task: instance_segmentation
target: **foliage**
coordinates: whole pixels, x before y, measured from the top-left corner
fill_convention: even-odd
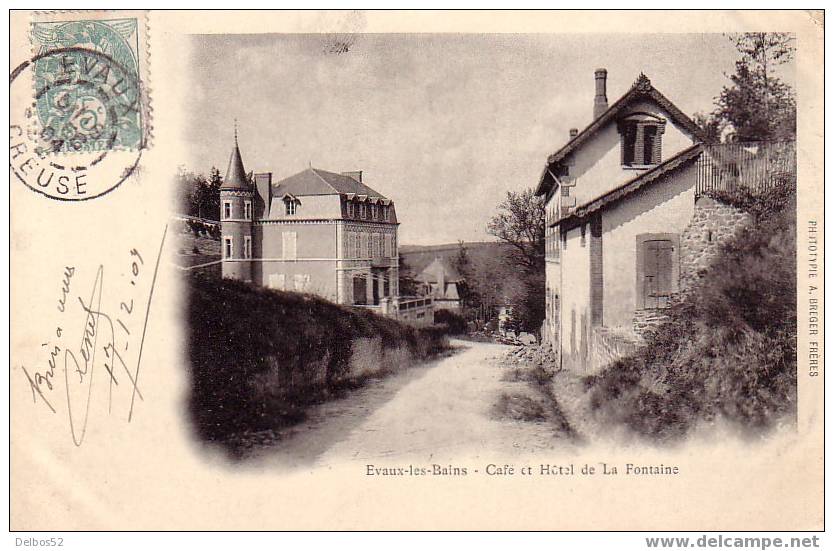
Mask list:
[[[708,116],[696,116],[696,121],[707,136],[708,142],[723,134],[725,129],[729,131],[728,140],[741,142],[790,140],[795,138],[796,128],[796,104],[792,88],[776,76],[776,67],[791,61],[795,51],[793,35],[786,33],[755,32],[729,35],[730,39],[741,56],[735,65],[735,73],[728,76],[732,84],[724,87],[715,101],[715,110]]]
[[[769,197],[760,199],[761,205],[750,208],[751,212],[769,213],[723,246],[721,252],[699,283],[668,311],[670,320],[648,336],[646,344],[633,355],[619,360],[599,375],[586,379],[591,391],[591,403],[598,415],[610,423],[624,424],[645,437],[663,440],[683,436],[702,420],[709,421],[721,417],[745,429],[768,429],[779,420],[796,414],[796,224],[794,198]]]
[[[192,384],[189,406],[199,437],[227,444],[234,434],[280,427],[295,420],[304,405],[347,386],[358,384],[369,373],[379,376],[392,369],[407,367],[407,362],[423,360],[446,349],[445,328],[417,328],[362,310],[338,306],[316,296],[276,291],[210,275],[189,274],[184,281],[187,294],[187,348]],[[365,370],[357,374],[357,362]]]
[[[401,252],[399,258],[399,270],[398,287],[400,296],[418,296],[419,284],[413,276],[408,262]]]
[[[440,309],[434,312],[434,321],[436,324],[445,325],[448,329],[449,334],[458,335],[466,333],[467,329],[467,322],[464,317],[456,313],[446,309]]]
[[[518,275],[505,292],[507,306],[511,306],[513,314],[509,324],[521,330],[539,335],[539,329],[545,317],[545,306],[544,302],[545,290],[545,207],[543,198],[537,197],[531,188],[520,193],[508,192],[506,198],[498,207],[498,212],[489,223],[487,231],[509,245],[510,249],[507,259]]]
[[[543,198],[537,197],[531,188],[519,193],[508,191],[505,200],[498,205],[498,213],[494,215],[488,224],[487,232],[513,247],[510,255],[514,263],[527,272],[533,273],[543,271],[545,263],[545,207]]]
[[[219,191],[223,180],[218,168],[212,167],[208,178],[203,174],[198,174],[187,170],[180,165],[176,178],[177,199],[179,204],[180,212],[187,215],[212,220],[220,220],[220,206]]]

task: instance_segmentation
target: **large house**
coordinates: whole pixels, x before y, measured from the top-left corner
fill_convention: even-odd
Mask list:
[[[581,131],[572,128],[567,143],[548,158],[535,193],[546,198],[547,211],[546,252],[546,319],[543,336],[560,352],[562,366],[586,373],[599,368],[611,355],[612,335],[634,335],[650,320],[659,316],[679,291],[682,278],[682,236],[689,227],[696,209],[696,161],[703,151],[699,127],[650,83],[642,73],[625,94],[609,106],[607,98],[607,71],[599,68],[596,72],[592,122]]]
[[[277,182],[272,182],[272,173],[256,173],[252,178],[246,174],[236,136],[226,176],[220,188],[222,266],[223,277],[238,279],[275,289],[314,293],[339,304],[372,306],[383,304],[387,307],[398,292],[398,271],[397,218],[394,204],[391,200],[364,184],[362,172],[335,173],[311,167]]]

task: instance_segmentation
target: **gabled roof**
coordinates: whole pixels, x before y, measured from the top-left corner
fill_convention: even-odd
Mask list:
[[[646,99],[651,99],[661,106],[669,115],[674,123],[682,127],[700,140],[704,139],[700,127],[655,88],[647,76],[641,73],[629,90],[598,117],[560,149],[548,157],[545,168],[540,178],[536,191],[536,195],[544,194],[554,181],[550,169],[553,166],[558,164],[615,118],[632,103]]]
[[[557,224],[564,224],[569,226],[580,219],[643,188],[654,182],[659,181],[662,176],[669,174],[695,161],[703,151],[703,144],[696,143],[648,171],[630,180],[619,187],[597,198],[590,202],[576,208],[567,216],[559,220]]]
[[[295,196],[352,194],[356,196],[365,196],[369,198],[387,200],[386,197],[358,181],[352,177],[311,167],[274,184],[276,195],[291,194]]]
[[[251,188],[246,174],[238,145],[236,139],[230,158],[226,176],[220,188],[222,190],[242,190],[249,191]]]
[[[444,273],[444,280],[447,282],[453,282],[460,281],[463,279],[458,272],[440,257],[436,257],[417,277],[417,280],[427,283],[436,283],[439,281],[441,272]]]

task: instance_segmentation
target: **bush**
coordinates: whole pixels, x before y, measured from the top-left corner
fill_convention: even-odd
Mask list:
[[[460,315],[447,309],[439,309],[434,314],[434,319],[435,323],[445,325],[449,334],[457,335],[466,333],[467,329],[467,321]]]
[[[207,274],[190,274],[186,276],[187,301],[188,353],[192,386],[189,410],[202,439],[224,441],[236,433],[273,428],[298,420],[299,408],[342,388],[358,385],[367,378],[392,372],[424,359],[446,347],[445,336],[437,330],[415,328],[369,312],[342,307],[315,296],[275,291]]]
[[[623,358],[598,375],[585,380],[591,391],[591,407],[603,418],[611,422],[624,424],[643,436],[663,440],[682,436],[700,421],[721,417],[746,429],[761,430],[772,427],[779,418],[796,415],[796,222],[793,196],[786,201],[762,201],[749,210],[769,213],[727,243],[701,280],[669,312],[669,321],[647,336],[647,344],[631,356]]]

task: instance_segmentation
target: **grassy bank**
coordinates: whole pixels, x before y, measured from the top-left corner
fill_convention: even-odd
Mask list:
[[[749,433],[765,430],[796,413],[796,231],[795,196],[789,187],[763,197],[741,196],[719,198],[751,212],[755,223],[724,245],[720,254],[697,285],[669,310],[670,320],[647,338],[646,345],[632,356],[621,359],[600,374],[586,380],[590,393],[591,408],[604,424],[625,425],[642,436],[656,440],[676,439],[690,432],[697,424],[721,418]]]
[[[186,276],[188,340],[187,344],[192,386],[189,407],[199,438],[227,444],[235,434],[287,426],[302,419],[305,406],[373,378],[392,373],[429,358],[448,347],[445,327],[417,328],[361,310],[342,307],[311,295],[274,291],[210,275],[192,274]]]

